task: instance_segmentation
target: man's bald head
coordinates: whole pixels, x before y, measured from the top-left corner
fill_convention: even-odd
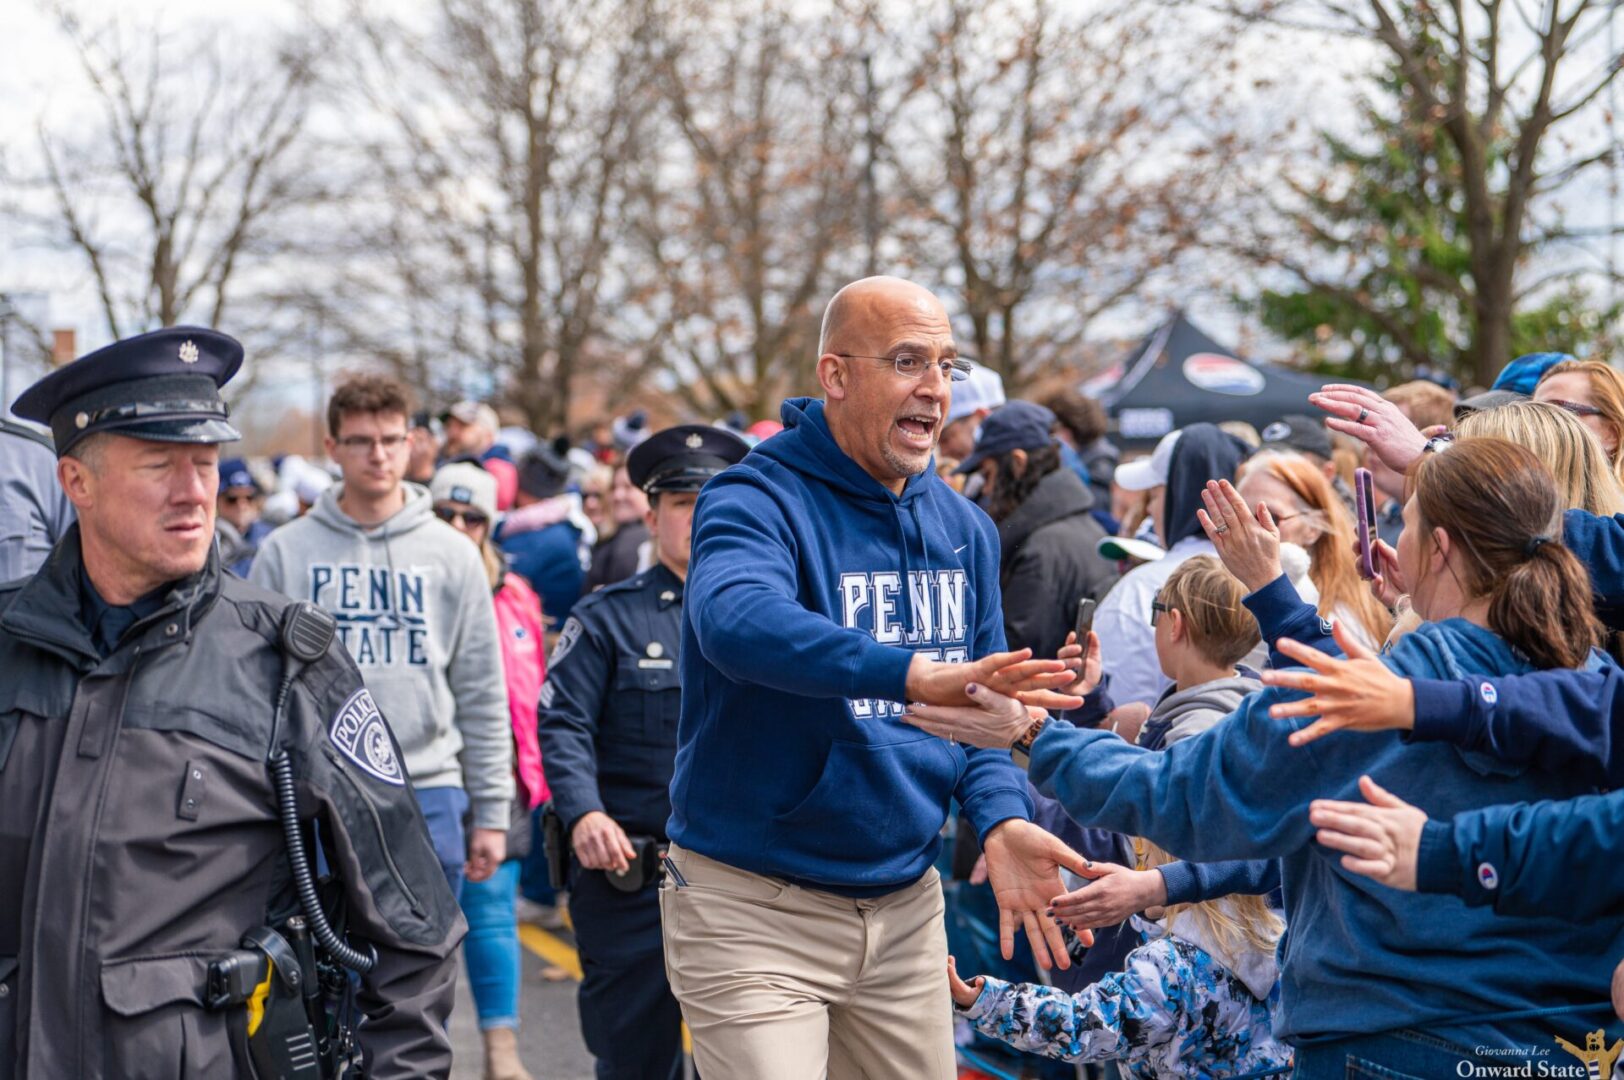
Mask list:
[[[819,355],[852,351],[849,343],[855,338],[868,339],[877,327],[913,322],[938,322],[945,326],[949,320],[945,307],[935,295],[924,287],[901,278],[889,276],[874,276],[852,282],[840,289],[829,302],[824,313],[819,342]]]

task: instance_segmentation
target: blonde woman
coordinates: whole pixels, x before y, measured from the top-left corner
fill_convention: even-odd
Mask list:
[[[1532,450],[1555,478],[1558,493],[1565,509],[1580,509],[1603,517],[1624,512],[1624,493],[1603,448],[1587,426],[1567,410],[1553,403],[1529,400],[1477,412],[1465,417],[1454,430],[1458,438],[1499,437]]]
[[[1319,593],[1318,610],[1322,617],[1335,618],[1348,626],[1362,643],[1373,649],[1381,646],[1392,626],[1392,616],[1358,576],[1353,549],[1355,537],[1355,521],[1319,467],[1299,454],[1267,450],[1252,457],[1242,466],[1237,487],[1249,504],[1266,503],[1280,530],[1281,540],[1301,546],[1310,556],[1309,576]]]
[[[1607,457],[1610,470],[1620,483],[1624,485],[1624,376],[1607,363],[1593,360],[1583,361],[1571,360],[1554,365],[1542,376],[1533,393],[1534,400],[1555,405],[1573,414],[1597,437]]]

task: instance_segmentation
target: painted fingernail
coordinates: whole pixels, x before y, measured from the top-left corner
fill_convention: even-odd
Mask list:
[[[978,684],[971,683],[966,685],[966,693],[970,694],[974,694],[978,692]]]

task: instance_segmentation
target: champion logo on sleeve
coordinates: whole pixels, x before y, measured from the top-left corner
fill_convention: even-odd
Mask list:
[[[1498,697],[1496,689],[1491,683],[1485,681],[1480,683],[1479,692],[1481,697],[1485,704],[1492,706],[1496,704]]]
[[[1487,862],[1481,862],[1477,868],[1477,876],[1479,883],[1483,889],[1490,891],[1497,889],[1499,882],[1498,872],[1494,866]]]
[[[330,739],[339,750],[366,773],[383,782],[398,786],[405,786],[404,775],[388,729],[369,691],[363,687],[350,696],[335,716],[329,728]]]

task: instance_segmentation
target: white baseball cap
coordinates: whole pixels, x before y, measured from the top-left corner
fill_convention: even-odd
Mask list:
[[[1151,455],[1118,465],[1113,476],[1113,483],[1128,491],[1143,491],[1167,484],[1174,448],[1182,433],[1181,429],[1169,433],[1160,440]]]
[[[996,371],[978,364],[972,367],[965,381],[952,384],[951,401],[945,423],[950,424],[982,409],[990,410],[1004,404],[1006,399],[1002,378]]]
[[[467,505],[478,510],[494,523],[497,517],[497,481],[494,476],[479,466],[469,462],[454,462],[441,467],[434,473],[429,486],[431,498],[434,503],[451,502]]]

